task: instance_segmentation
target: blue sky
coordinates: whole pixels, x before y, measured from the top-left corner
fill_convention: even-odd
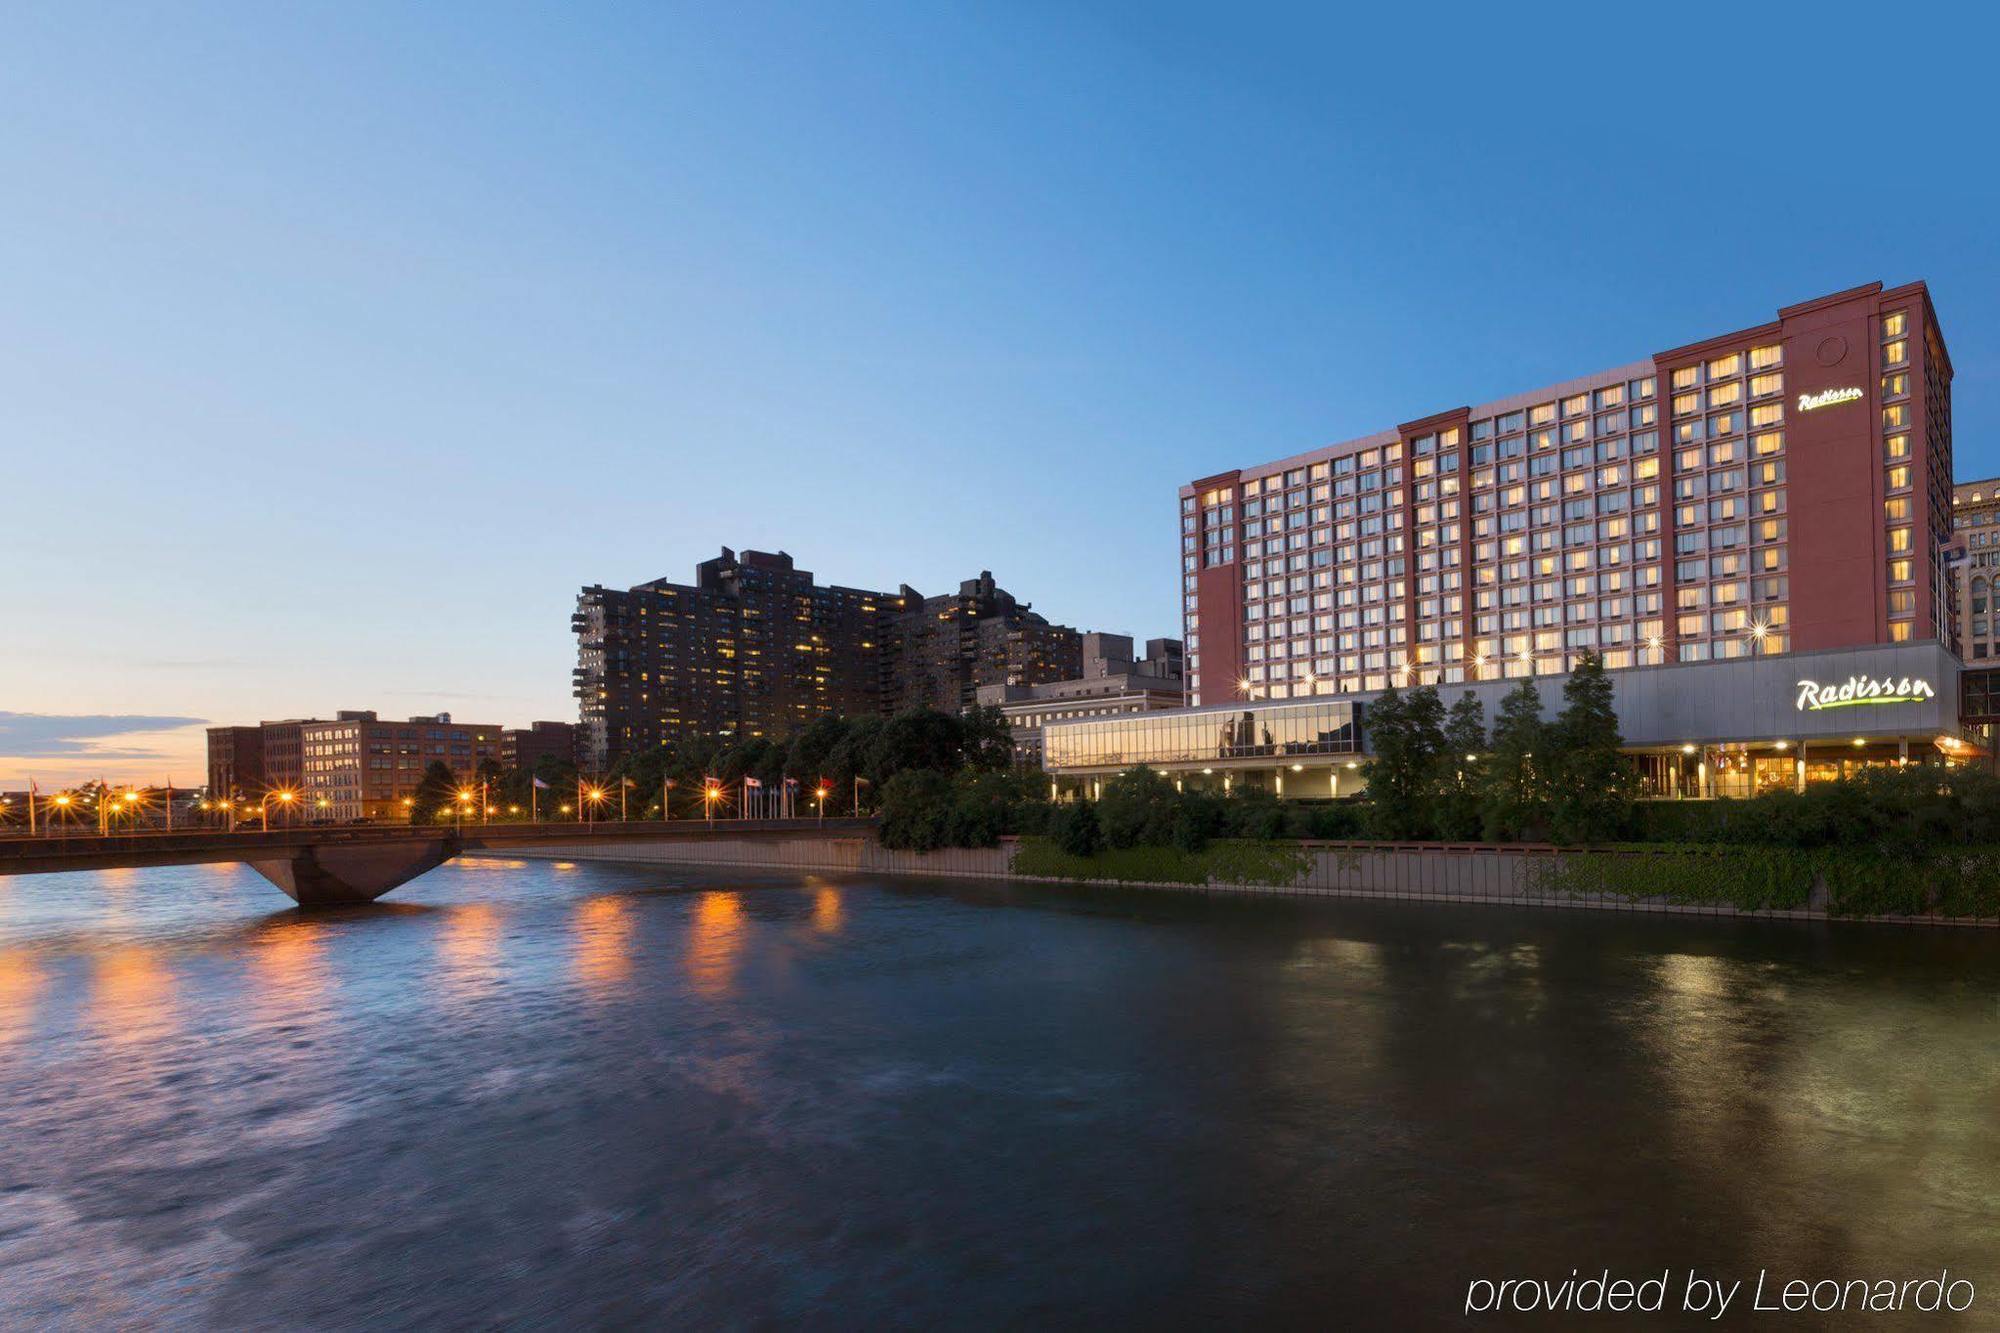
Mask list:
[[[685,576],[719,546],[783,548],[830,581],[939,590],[984,568],[1058,621],[1148,635],[1177,633],[1174,492],[1181,481],[1600,368],[1771,317],[1777,306],[1869,280],[1931,282],[1955,360],[1959,474],[2000,472],[2000,343],[1988,19],[1938,10],[1906,50],[1913,17],[1823,6],[1684,15],[1478,10],[1038,5],[372,5],[8,6],[0,23],[0,588],[0,781],[199,775],[199,719],[239,721],[358,707],[507,723],[570,715],[568,613],[578,585]]]

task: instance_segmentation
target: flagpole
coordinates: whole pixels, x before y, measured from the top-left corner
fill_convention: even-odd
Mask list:
[[[538,789],[535,779],[531,773],[531,824],[538,822],[537,808]]]
[[[31,776],[28,797],[28,821],[29,832],[32,837],[37,834],[36,799],[37,792],[34,780]]]

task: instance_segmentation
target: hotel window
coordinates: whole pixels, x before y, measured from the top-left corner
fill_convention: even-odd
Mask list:
[[[1888,561],[1888,581],[1892,584],[1908,583],[1913,582],[1913,561],[1905,559]]]
[[[1896,434],[1885,438],[1884,444],[1885,456],[1891,460],[1907,459],[1910,455],[1908,435]]]
[[[1698,382],[1699,368],[1690,366],[1675,369],[1671,375],[1671,387],[1676,391],[1694,387]]]
[[[1889,637],[1891,642],[1906,642],[1911,640],[1912,634],[1913,622],[1906,620],[1890,622],[1889,629]]]
[[[1913,548],[1913,530],[1909,528],[1895,528],[1888,531],[1888,550],[1893,553],[1901,554],[1911,552]]]
[[[1754,406],[1750,409],[1749,418],[1750,426],[1754,429],[1779,424],[1783,419],[1783,404],[1774,402]]]
[[[1738,376],[1741,372],[1742,359],[1740,353],[1731,355],[1710,361],[1708,365],[1708,376],[1711,381]]]
[[[1886,398],[1895,398],[1907,396],[1909,392],[1909,377],[1907,373],[1900,372],[1883,376],[1881,380],[1881,397]]]
[[[1909,426],[1909,408],[1907,404],[1892,404],[1882,409],[1883,426],[1887,430],[1897,430]]]
[[[1782,393],[1784,388],[1784,378],[1781,372],[1754,376],[1750,381],[1749,392],[1752,397],[1763,397]]]
[[[1742,400],[1742,384],[1735,382],[1715,385],[1708,390],[1708,407],[1713,408],[1733,405]]]
[[[1754,436],[1752,442],[1756,453],[1761,457],[1777,453],[1783,448],[1784,440],[1782,432],[1761,432]]]
[[[1907,342],[1902,339],[1898,339],[1885,344],[1883,351],[1883,363],[1888,366],[1899,366],[1907,363],[1908,357]]]
[[[1898,311],[1884,317],[1883,330],[1883,337],[1888,338],[1900,337],[1907,332],[1907,319],[1906,312]]]
[[[1911,484],[1911,469],[1906,466],[1897,466],[1889,469],[1887,476],[1887,483],[1890,490],[1908,489]]]
[[[1769,345],[1751,349],[1749,356],[1749,366],[1754,371],[1781,364],[1783,353],[1782,345]]]
[[[1700,409],[1700,396],[1695,393],[1677,394],[1672,401],[1672,413],[1676,418],[1688,416],[1698,413]]]

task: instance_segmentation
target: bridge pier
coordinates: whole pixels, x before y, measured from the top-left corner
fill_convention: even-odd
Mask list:
[[[460,850],[456,837],[446,836],[364,845],[309,845],[290,849],[281,857],[249,860],[251,867],[304,908],[365,904],[456,856]]]

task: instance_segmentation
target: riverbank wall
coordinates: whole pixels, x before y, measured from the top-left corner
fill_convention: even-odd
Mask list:
[[[1836,914],[1829,912],[1825,885],[1816,878],[1797,906],[1745,907],[1722,901],[1674,901],[1667,897],[1548,888],[1578,858],[1706,857],[1725,861],[1729,854],[1623,850],[1585,852],[1536,844],[1402,844],[1306,841],[1283,844],[1282,870],[1250,881],[1133,878],[1128,875],[1034,874],[1019,867],[1025,841],[1011,837],[990,848],[946,848],[924,853],[887,849],[870,836],[802,831],[794,836],[640,843],[606,847],[589,843],[547,845],[478,855],[540,859],[773,870],[1011,880],[1229,895],[1371,899],[1800,921],[1859,920],[1911,925],[1996,926],[1994,917]],[[1690,880],[1701,874],[1699,861],[1689,867]]]

